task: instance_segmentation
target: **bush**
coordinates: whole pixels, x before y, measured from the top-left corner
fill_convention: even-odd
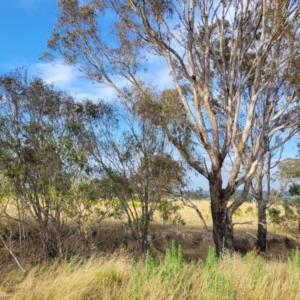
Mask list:
[[[254,212],[254,211],[253,207],[248,207],[245,211],[246,214],[252,215]]]
[[[281,211],[280,210],[273,207],[269,209],[268,210],[268,211],[271,221],[274,220],[278,219],[280,215]]]
[[[241,216],[243,212],[241,212],[243,211],[239,208],[235,210],[233,214],[235,216]]]
[[[273,207],[269,209],[268,208],[268,212],[270,219],[271,223],[275,224],[276,225],[285,226],[285,224],[286,218],[284,216],[280,216],[281,212],[280,210]]]

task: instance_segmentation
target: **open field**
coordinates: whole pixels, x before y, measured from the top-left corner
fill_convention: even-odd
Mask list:
[[[182,205],[180,213],[186,225],[175,225],[171,226],[164,223],[162,219],[156,216],[152,225],[153,245],[163,253],[170,245],[172,239],[183,245],[185,257],[195,259],[205,259],[208,248],[214,245],[212,234],[206,230],[203,223],[195,211],[191,208]],[[233,215],[236,249],[243,254],[255,248],[257,229],[257,211],[254,203],[244,203]],[[296,223],[289,228],[285,228],[272,224],[267,216],[268,222],[267,250],[266,257],[286,258],[290,255],[292,250],[297,248],[300,244],[300,235],[297,229]],[[200,210],[209,230],[212,230],[212,221],[209,201],[193,201]],[[285,211],[282,206],[277,207],[283,212]],[[180,201],[177,201],[178,206],[182,204]],[[111,224],[103,223],[111,227]]]
[[[180,210],[180,214],[186,225],[166,223],[156,214],[151,225],[150,237],[152,246],[151,250],[154,256],[162,257],[167,249],[171,245],[171,241],[174,240],[183,246],[184,257],[188,259],[205,259],[208,248],[214,246],[212,233],[206,230],[203,223],[195,211],[191,208],[182,206]],[[67,223],[66,231],[69,253],[72,255],[78,255],[85,258],[89,258],[95,253],[116,251],[117,250],[124,250],[130,253],[134,251],[135,245],[128,229],[120,220],[116,220],[112,218],[108,218],[98,225],[94,225],[84,228],[87,241],[91,247],[79,247],[78,244],[84,242],[81,237],[79,238],[75,236],[75,240],[68,239],[68,235],[74,232],[71,225]],[[257,212],[254,204],[250,203],[244,203],[236,212],[233,217],[235,237],[235,244],[238,251],[243,254],[255,248],[257,225]],[[292,250],[297,248],[300,244],[300,236],[295,226],[290,228],[282,228],[273,225],[268,222],[267,257],[286,258],[290,255]],[[31,240],[28,245],[28,250],[33,255],[29,258],[23,258],[33,264],[40,263],[43,255],[35,243],[36,232],[33,229],[30,233]],[[213,229],[209,201],[193,201],[201,212],[209,230]],[[0,242],[0,264],[8,261],[13,263],[13,258]],[[176,204],[182,205],[181,201],[176,201]],[[15,232],[15,239],[18,239],[17,232]]]

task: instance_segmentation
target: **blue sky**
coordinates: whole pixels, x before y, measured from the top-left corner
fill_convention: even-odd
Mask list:
[[[56,61],[54,67],[52,63],[45,63],[38,59],[42,53],[47,47],[47,41],[50,37],[52,28],[55,26],[58,13],[57,0],[0,0],[0,9],[1,13],[0,24],[0,39],[1,43],[0,52],[0,73],[7,72],[18,67],[28,66],[31,74],[41,77],[46,83],[54,83],[57,88],[64,90],[74,95],[77,99],[90,98],[95,100],[99,98],[111,98],[116,94],[113,90],[107,87],[95,84],[86,79],[73,67],[67,66],[60,61]],[[170,85],[170,78],[168,69],[159,69],[153,77],[152,83],[165,87]],[[161,78],[165,79],[161,83]]]
[[[50,35],[51,30],[56,21],[56,16],[58,11],[56,7],[56,0],[0,0],[0,9],[1,13],[0,24],[0,33],[1,47],[0,52],[1,56],[0,67],[1,71],[6,71],[15,66],[37,64],[39,56],[46,46],[47,39]]]
[[[67,66],[58,60],[54,66],[50,63],[45,63],[39,60],[39,57],[46,48],[47,41],[56,22],[58,11],[56,4],[57,0],[0,0],[0,9],[1,13],[0,24],[0,39],[1,43],[0,52],[0,73],[8,72],[13,69],[19,67],[27,66],[31,74],[40,77],[47,83],[54,83],[57,88],[64,90],[70,93],[78,99],[86,98],[90,98],[95,100],[99,98],[111,98],[115,95],[111,89],[93,83],[83,78],[81,74],[73,67]],[[160,80],[156,83],[162,87],[166,87],[171,84],[168,68],[160,68],[153,76],[153,81]],[[297,139],[287,144],[282,158],[295,157],[297,153]],[[196,178],[191,171],[190,175],[196,183],[192,185],[196,187],[200,185],[203,189],[208,190],[207,182],[199,176]],[[165,79],[161,83],[161,78]]]
[[[0,9],[1,13],[0,24],[0,39],[1,43],[0,54],[0,73],[8,72],[12,69],[25,66],[29,68],[30,74],[40,77],[47,83],[54,83],[56,87],[70,93],[79,99],[84,98],[98,99],[101,94],[112,96],[113,92],[105,87],[101,87],[90,82],[82,78],[82,76],[75,68],[65,65],[61,61],[56,61],[55,64],[42,62],[39,58],[43,51],[46,50],[47,41],[56,22],[58,13],[57,0],[0,0]]]

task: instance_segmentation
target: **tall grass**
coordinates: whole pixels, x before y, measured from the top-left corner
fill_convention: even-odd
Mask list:
[[[208,251],[207,259],[202,262],[184,262],[181,248],[173,243],[171,248],[167,251],[165,259],[158,260],[148,254],[145,260],[137,263],[126,255],[120,254],[109,257],[94,258],[84,263],[75,262],[73,258],[67,262],[35,267],[26,275],[21,278],[20,271],[10,271],[0,285],[0,290],[10,293],[10,299],[126,299],[208,299],[277,299],[300,299],[300,254],[298,250],[294,252],[288,262],[278,261],[266,261],[252,253],[242,257],[238,255],[225,255],[217,259],[212,248]]]

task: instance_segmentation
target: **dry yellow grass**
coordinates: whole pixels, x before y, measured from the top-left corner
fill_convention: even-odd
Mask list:
[[[246,202],[240,206],[238,210],[233,216],[233,223],[237,223],[234,229],[237,231],[248,231],[252,233],[256,232],[258,224],[257,214],[257,210],[255,204]],[[182,217],[186,223],[185,228],[195,228],[199,229],[203,228],[203,224],[195,211],[191,208],[184,206],[181,207],[180,213]],[[212,220],[211,215],[210,202],[202,200],[200,201],[192,201],[198,208],[201,212],[208,226],[212,228]],[[274,234],[281,233],[285,233],[289,232],[285,230],[268,222],[268,228],[269,232]],[[244,223],[246,222],[252,222],[252,225],[238,224],[239,223]],[[277,206],[283,213],[284,211],[283,206]],[[160,224],[162,222],[158,217],[157,220]],[[175,203],[181,205],[180,200]]]
[[[205,263],[182,263],[179,269],[170,273],[166,273],[166,267],[162,262],[151,265],[143,263],[137,264],[124,253],[119,252],[118,254],[91,259],[83,263],[75,263],[74,258],[66,262],[55,262],[51,264],[42,264],[35,267],[26,266],[29,273],[25,274],[15,268],[8,268],[2,271],[0,278],[0,299],[75,299],[156,299],[259,299],[300,299],[300,259],[290,266],[287,262],[278,260],[266,261],[252,254],[242,257],[238,255],[230,256],[224,256],[219,262]],[[240,223],[253,221],[253,226],[248,228],[244,225],[235,225],[235,231],[255,234],[257,223],[257,214],[254,204],[244,203],[238,213],[234,215],[234,223]],[[187,207],[182,207],[180,212],[187,226],[177,226],[176,230],[183,232],[201,232],[205,235],[202,222],[194,210]],[[206,201],[194,201],[202,213],[209,227],[212,226],[210,210],[210,203]],[[207,249],[204,241],[197,246],[193,246],[195,252],[203,252],[205,257]],[[111,219],[102,224],[117,228],[121,222]],[[191,249],[188,249],[190,241],[186,239],[186,246],[183,242],[184,254],[191,254]],[[155,226],[161,228],[162,220],[156,215]],[[280,229],[269,225],[270,233],[279,233]]]
[[[31,270],[21,283],[15,286],[10,295],[10,299],[38,300],[47,299],[59,300],[70,299],[119,299],[147,299],[151,300],[168,299],[250,299],[260,300],[300,299],[300,266],[290,265],[281,261],[264,261],[252,254],[243,257],[236,255],[231,257],[226,255],[218,262],[210,257],[206,263],[182,263],[179,268],[167,272],[166,263],[152,264],[141,263],[137,265],[132,260],[121,254],[109,258],[105,257],[91,260],[83,264],[64,263],[40,266]],[[6,275],[12,280],[16,273],[12,272]]]

